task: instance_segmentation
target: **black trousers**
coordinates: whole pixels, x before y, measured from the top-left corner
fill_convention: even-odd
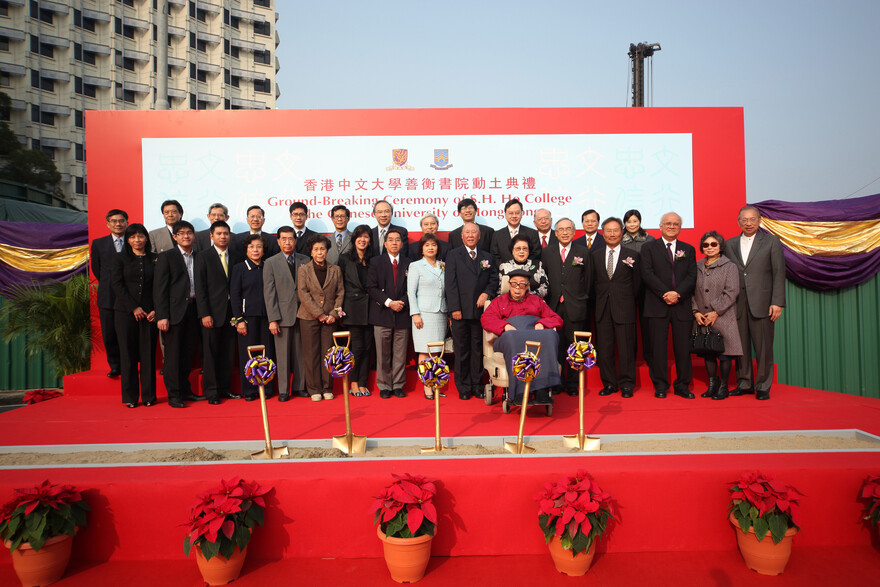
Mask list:
[[[572,390],[577,391],[579,387],[579,372],[570,368],[566,359],[568,347],[574,342],[574,332],[586,330],[587,320],[577,320],[570,317],[565,302],[563,302],[557,307],[557,312],[563,320],[563,326],[559,331],[558,360],[562,367],[561,376],[564,387],[568,390]]]
[[[167,390],[169,399],[181,399],[183,395],[192,393],[191,385],[189,380],[193,359],[197,346],[198,333],[200,329],[194,300],[190,300],[187,305],[187,309],[183,319],[177,324],[170,325],[168,330],[165,334],[165,355],[163,380]]]
[[[693,320],[679,320],[669,317],[658,318],[649,316],[648,323],[650,342],[650,353],[649,372],[656,391],[666,392],[669,387],[667,340],[671,329],[676,372],[676,378],[673,383],[674,390],[687,390],[692,380],[692,362],[689,346],[690,336]]]
[[[479,319],[468,319],[456,320],[452,319],[451,326],[455,356],[455,367],[454,378],[456,387],[459,393],[476,394],[482,392],[482,377],[483,367],[482,344],[483,330]]]
[[[275,360],[274,338],[269,331],[267,316],[246,316],[247,324],[246,323],[247,335],[236,334],[239,358],[239,371],[241,390],[242,394],[248,397],[258,395],[258,387],[247,381],[244,372],[245,366],[250,359],[247,350],[248,346],[265,345],[264,355],[268,358]],[[271,382],[269,388],[264,390],[267,395],[271,395]],[[259,352],[253,355],[258,356]]]
[[[635,386],[635,357],[636,323],[615,323],[612,319],[608,310],[605,317],[596,321],[596,329],[594,336],[597,354],[597,365],[600,370],[600,376],[604,387],[632,391]],[[617,355],[617,361],[615,361],[615,350]]]
[[[149,322],[145,319],[137,321],[131,312],[115,311],[115,328],[118,336],[120,353],[122,403],[149,402],[156,402],[156,347],[158,332],[155,322]]]
[[[113,309],[99,308],[99,317],[102,334],[102,340],[105,348],[108,364],[111,370],[116,371],[121,371],[121,355],[118,337],[115,325],[115,312]]]
[[[357,384],[360,387],[367,387],[371,355],[370,351],[373,339],[373,327],[370,325],[352,325],[344,327],[351,332],[350,349],[354,357],[354,366],[349,375],[350,381]]]
[[[201,328],[203,355],[203,376],[202,383],[204,395],[209,399],[215,399],[221,397],[230,392],[237,334],[226,319],[222,324],[214,324],[213,328]]]

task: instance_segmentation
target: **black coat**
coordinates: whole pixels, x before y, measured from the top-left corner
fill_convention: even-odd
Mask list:
[[[696,285],[697,268],[696,263],[696,253],[694,247],[679,240],[676,241],[676,254],[683,254],[671,261],[664,240],[660,238],[646,243],[641,247],[642,279],[646,288],[644,308],[645,316],[661,318],[670,317],[678,320],[689,321],[693,320],[691,299]],[[662,298],[665,293],[673,290],[679,293],[680,299],[678,303],[671,306],[666,304]],[[673,273],[675,277],[675,285],[673,288]]]
[[[346,315],[342,319],[343,325],[364,326],[369,325],[370,298],[367,289],[366,283],[362,283],[358,271],[358,265],[345,254],[340,259],[340,267],[342,271],[345,291],[343,309]]]
[[[232,316],[230,300],[229,276],[227,276],[222,266],[219,255],[215,248],[211,248],[195,254],[194,263],[195,290],[198,316],[200,319],[208,316],[212,317],[214,324],[218,326],[228,321]],[[227,263],[230,273],[235,264],[230,258]],[[227,254],[231,253],[227,249]]]
[[[462,311],[462,318],[468,320],[479,319],[482,314],[482,309],[476,307],[476,302],[481,294],[486,293],[490,300],[494,297],[498,290],[499,278],[497,266],[493,262],[491,254],[483,250],[478,250],[476,259],[472,261],[466,247],[462,246],[451,250],[447,255],[445,277],[445,284],[447,304],[447,310],[450,314],[456,311]]]
[[[605,241],[603,236],[601,233],[597,232],[594,238],[591,248],[588,249],[591,251],[597,247],[601,247],[605,245]],[[574,239],[573,242],[582,246],[587,249],[587,244],[586,235]]]
[[[372,253],[373,257],[380,255],[380,253],[384,252],[384,247],[380,251],[379,244],[379,228],[375,226],[372,230],[372,237],[371,241]],[[408,238],[408,233],[407,229],[393,224],[389,224],[387,229],[395,228],[400,231],[402,239],[402,244],[401,253],[405,254],[409,243]]]
[[[402,329],[411,327],[406,275],[411,261],[403,255],[398,256],[398,277],[395,285],[391,260],[388,254],[383,254],[371,259],[367,282],[367,288],[371,301],[369,309],[369,320],[370,324],[389,328]],[[385,306],[385,301],[389,298],[393,301],[403,301],[405,305],[401,311],[396,312]]]
[[[229,284],[230,303],[233,317],[252,316],[267,316],[263,290],[263,274],[264,262],[257,266],[251,261],[247,259],[232,266]]]
[[[615,269],[612,279],[608,278],[606,265],[608,250],[605,244],[598,248],[594,245],[590,252],[589,280],[595,301],[595,321],[611,320],[614,324],[635,324],[637,300],[642,278],[640,267],[642,263],[639,255],[636,251],[622,247],[616,255]],[[629,258],[633,259],[632,266],[625,262]]]
[[[107,235],[96,239],[92,242],[90,256],[91,270],[98,281],[97,296],[97,307],[104,309],[114,309],[114,293],[111,284],[112,259],[120,254],[115,249],[112,235]]]
[[[124,252],[112,257],[111,283],[115,298],[114,310],[129,313],[139,307],[148,313],[154,310],[153,291],[154,277],[157,260],[157,255],[149,250],[143,258]]]
[[[589,256],[587,250],[581,246],[570,242],[566,254],[566,259],[564,263],[561,258],[558,240],[552,244],[543,249],[541,262],[548,277],[549,285],[549,291],[545,299],[551,309],[558,313],[560,297],[564,297],[568,317],[574,320],[587,320],[587,307],[589,288]],[[576,258],[580,260],[577,264]]]
[[[185,262],[179,248],[175,246],[159,254],[154,277],[153,295],[156,313],[156,321],[168,319],[172,325],[180,324],[185,317],[190,295],[190,281]]]
[[[495,231],[492,241],[491,251],[496,263],[500,265],[505,262],[510,261],[513,257],[510,247],[511,240],[509,228],[505,227]],[[529,258],[535,260],[540,259],[542,250],[537,231],[526,226],[520,225],[518,229],[518,235],[522,235],[528,237],[529,241]]]
[[[309,241],[313,235],[318,234],[314,231],[306,227],[303,231],[302,237],[297,239],[295,247],[295,252],[308,256],[310,252],[307,249]],[[294,228],[295,232],[297,230]]]

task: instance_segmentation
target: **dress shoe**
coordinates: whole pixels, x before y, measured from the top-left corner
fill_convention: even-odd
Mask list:
[[[462,400],[467,400],[471,399],[471,394],[468,392],[459,392],[459,398]]]
[[[674,389],[674,395],[681,397],[685,399],[694,399],[695,395],[687,389]]]
[[[321,399],[323,399],[321,394],[312,394],[311,396],[311,400],[314,402],[318,402],[323,400]]]
[[[389,399],[391,396],[391,390],[380,390],[380,398],[385,399]]]
[[[471,393],[472,396],[481,399],[485,398],[484,397],[484,389],[480,389]]]
[[[246,402],[250,402],[254,401],[258,399],[258,395],[247,395],[243,398]],[[281,400],[280,395],[279,397],[279,401],[287,401],[285,400]]]
[[[128,408],[136,408],[138,404],[136,403],[125,403],[125,406]]]
[[[295,390],[292,394],[296,397],[306,398],[311,396],[310,395],[306,390]]]
[[[178,399],[169,399],[168,403],[170,407],[175,408],[187,408],[186,404],[182,401]]]
[[[553,404],[553,400],[550,393],[550,389],[540,389],[535,392],[534,401],[535,404],[547,405],[548,404]]]
[[[326,400],[330,400],[334,399],[335,395],[331,392],[324,392],[323,395],[323,399]]]
[[[112,369],[107,373],[107,377],[112,377],[110,378],[118,377],[121,375],[120,371],[116,369]]]
[[[722,400],[726,399],[729,395],[729,391],[726,383],[724,383],[719,385],[719,388],[715,392],[711,398],[713,400]]]
[[[575,397],[579,396],[579,390],[577,389],[566,389],[565,391],[568,396]]]
[[[146,407],[150,407],[154,405],[156,403],[153,401],[145,401],[143,405]]]
[[[633,396],[633,390],[631,389],[624,389],[620,391],[623,398],[632,398]]]
[[[617,392],[617,389],[612,387],[605,387],[600,391],[598,395],[601,396],[607,396],[613,394]]]
[[[219,405],[221,404],[221,400],[218,398],[212,398],[208,400],[208,404],[211,405]]]
[[[242,399],[243,395],[236,393],[229,391],[231,392],[227,392],[221,397],[224,397],[228,399],[232,399],[236,400],[238,399]]]
[[[391,392],[395,397],[402,398],[406,397],[406,396],[405,392],[401,389],[395,389]]]
[[[278,397],[278,401],[282,403],[289,401],[290,397],[290,393],[279,393]]]
[[[182,397],[183,400],[188,401],[204,401],[208,399],[207,397],[203,396],[198,396],[194,394],[190,393],[188,394],[184,394]]]
[[[739,387],[729,391],[729,396],[737,396],[753,394],[756,392],[753,388],[739,388]]]
[[[756,393],[756,399],[759,400],[769,400],[770,398],[770,394],[769,390],[756,390],[755,395]]]
[[[664,399],[665,399],[667,395],[667,391],[660,391],[658,390],[654,392],[655,398]]]

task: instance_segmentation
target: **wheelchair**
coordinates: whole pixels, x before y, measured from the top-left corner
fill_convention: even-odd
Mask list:
[[[511,408],[519,405],[512,402],[508,394],[509,382],[508,369],[503,354],[493,348],[493,343],[499,336],[483,329],[483,347],[484,367],[489,375],[490,382],[485,385],[484,392],[484,399],[487,406],[493,404],[495,399],[494,394],[496,387],[501,389],[501,399],[502,411],[506,414],[510,413]],[[544,405],[547,417],[551,416],[553,411],[553,403],[536,403],[531,396],[529,405]],[[555,362],[554,367],[558,368]]]

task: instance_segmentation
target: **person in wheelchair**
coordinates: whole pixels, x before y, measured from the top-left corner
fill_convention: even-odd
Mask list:
[[[495,298],[485,310],[481,318],[481,324],[484,329],[499,336],[492,345],[494,349],[503,353],[510,376],[508,394],[511,403],[521,404],[525,384],[514,377],[510,368],[515,355],[524,351],[526,341],[541,342],[539,357],[542,366],[538,375],[532,382],[530,392],[536,404],[552,404],[551,389],[561,385],[557,359],[559,339],[556,329],[563,325],[563,319],[550,309],[546,302],[537,295],[529,293],[530,275],[526,270],[514,270],[509,275],[510,291]]]

